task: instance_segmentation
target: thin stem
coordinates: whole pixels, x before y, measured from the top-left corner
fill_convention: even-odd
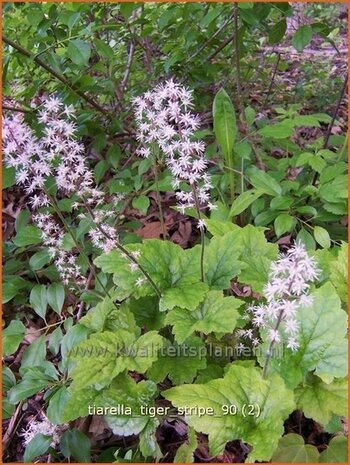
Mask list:
[[[114,238],[113,238],[96,222],[95,218],[94,213],[90,206],[83,200],[84,204],[90,215],[95,225],[100,232],[109,240],[113,240],[117,248],[128,257],[129,260],[136,264],[145,277],[149,282],[154,289],[159,298],[161,296],[161,292],[151,277],[141,264],[140,264],[136,258],[131,255],[132,254]]]
[[[204,276],[204,260],[205,242],[205,238],[204,231],[203,227],[200,227],[201,241],[201,248],[200,265],[201,281],[203,282],[205,281]],[[201,220],[200,209],[199,203],[195,187],[194,185],[191,185],[194,199],[197,216],[197,218],[199,221]]]
[[[156,199],[159,212],[159,220],[160,220],[162,235],[165,240],[168,236],[164,221],[164,216],[161,201],[161,199],[159,187],[159,180],[157,162],[157,157],[155,153],[153,155],[153,168],[155,180],[156,190]]]
[[[85,260],[90,270],[93,274],[95,279],[100,285],[103,290],[108,297],[111,298],[110,294],[102,282],[97,274],[93,264],[91,263],[89,258],[83,249],[78,242],[73,232],[66,221],[61,212],[55,200],[49,193],[45,187],[44,190],[45,193],[49,199],[52,206],[59,217],[65,228],[72,238],[74,243],[78,250]]]
[[[277,71],[278,66],[280,61],[281,55],[278,51],[277,55],[277,59],[274,68],[272,76],[268,90],[262,107],[262,112],[265,108],[267,103],[272,89]]]
[[[276,341],[275,340],[271,340],[267,353],[267,355],[264,366],[263,371],[263,378],[266,378],[268,366],[270,360],[272,355],[272,350],[274,345]],[[279,327],[283,317],[284,311],[285,310],[281,309],[274,329],[274,331],[278,331]]]

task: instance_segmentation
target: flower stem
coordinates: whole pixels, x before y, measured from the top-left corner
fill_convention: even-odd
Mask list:
[[[90,270],[93,274],[95,279],[100,285],[107,297],[111,298],[111,297],[107,289],[102,282],[97,274],[95,269],[89,258],[83,248],[81,247],[76,238],[75,235],[69,226],[62,214],[54,198],[51,196],[46,188],[43,189],[49,199],[52,206],[59,217],[61,221],[65,228],[72,238],[74,243],[78,250],[85,260]]]
[[[201,281],[204,282],[204,261],[205,241],[205,236],[204,231],[202,227],[200,227],[201,241],[201,248],[200,265]],[[197,218],[199,220],[201,219],[201,215],[198,197],[197,196],[196,190],[194,185],[191,185],[196,208]]]
[[[267,353],[267,355],[264,366],[263,371],[263,378],[266,378],[267,374],[267,370],[268,368],[269,362],[272,356],[272,351],[275,341],[276,340],[271,340]],[[283,309],[282,309],[279,314],[274,330],[277,332],[283,317],[284,311]]]
[[[128,257],[129,260],[136,264],[155,291],[159,298],[161,297],[161,292],[160,290],[149,274],[139,262],[136,258],[132,256],[130,252],[121,244],[114,238],[113,238],[96,222],[95,218],[94,213],[90,206],[83,200],[84,205],[90,215],[92,220],[99,231],[109,240],[113,240],[117,248]]]
[[[168,236],[168,234],[165,227],[164,220],[163,212],[159,187],[158,167],[157,166],[157,157],[155,153],[153,155],[153,170],[155,179],[156,191],[156,199],[159,212],[159,217],[163,239],[166,239]]]

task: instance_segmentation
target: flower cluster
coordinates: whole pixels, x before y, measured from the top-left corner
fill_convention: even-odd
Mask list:
[[[112,199],[108,207],[104,209],[105,196],[104,192],[97,188],[93,180],[93,174],[86,163],[84,146],[77,139],[77,129],[73,107],[64,105],[57,96],[51,96],[45,100],[39,113],[38,120],[42,127],[42,137],[37,137],[31,128],[25,122],[22,114],[17,114],[3,118],[3,150],[5,164],[9,167],[14,167],[16,171],[16,181],[30,197],[30,204],[33,210],[43,207],[52,206],[54,201],[50,196],[45,184],[49,176],[53,176],[57,187],[62,196],[76,195],[78,201],[73,204],[73,208],[85,207],[94,221],[88,233],[94,245],[106,252],[114,248],[118,239],[117,232],[113,224],[115,218],[111,209],[120,198]],[[75,255],[62,249],[62,243],[64,231],[51,214],[39,214],[32,218],[41,231],[43,242],[48,248],[65,285],[71,280],[80,284],[84,282]]]
[[[62,280],[63,284],[68,285],[70,281],[79,284],[84,284],[86,280],[82,275],[80,267],[76,263],[77,256],[73,252],[64,250],[63,247],[63,242],[65,233],[64,231],[50,214],[46,213],[39,213],[33,216],[33,220],[40,230],[43,243],[48,249],[50,256],[53,260]]]
[[[216,206],[210,202],[209,190],[212,187],[210,177],[206,172],[207,162],[204,157],[205,145],[202,141],[194,141],[194,132],[200,125],[198,116],[189,111],[193,105],[192,92],[169,79],[164,83],[159,85],[152,91],[148,91],[143,96],[134,98],[135,116],[138,127],[138,132],[137,136],[142,146],[138,149],[138,154],[144,157],[150,157],[152,153],[152,147],[155,143],[166,156],[166,162],[174,178],[173,187],[177,190],[176,194],[180,208],[184,212],[186,208],[194,207],[198,209],[206,206],[212,209]],[[191,188],[190,192],[179,190],[181,182],[189,184]]]
[[[43,420],[38,420],[34,419],[28,424],[27,429],[18,434],[23,437],[23,441],[25,446],[29,444],[31,440],[39,434],[43,434],[43,435],[52,437],[51,447],[55,447],[59,445],[61,433],[62,427],[66,427],[66,425],[61,425],[60,427],[51,423],[43,414]]]
[[[271,265],[268,282],[264,290],[264,295],[266,299],[266,304],[252,306],[248,307],[246,316],[252,323],[254,329],[262,329],[266,331],[270,343],[279,342],[286,342],[288,348],[293,351],[297,350],[299,346],[298,337],[299,325],[296,317],[299,307],[310,307],[313,303],[313,298],[309,293],[310,287],[310,283],[317,281],[320,272],[314,259],[308,255],[303,245],[299,243],[293,246],[287,253],[281,254],[278,260]],[[253,345],[256,346],[258,340],[254,334],[253,329],[247,329],[245,330],[239,330],[238,336],[252,341]]]

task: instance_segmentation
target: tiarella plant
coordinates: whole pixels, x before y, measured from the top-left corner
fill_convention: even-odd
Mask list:
[[[241,227],[224,217],[211,214],[217,205],[209,196],[212,184],[205,155],[205,145],[194,133],[200,126],[199,118],[192,112],[193,102],[191,91],[171,79],[134,100],[139,143],[138,154],[153,162],[156,176],[163,161],[169,170],[181,212],[196,215],[202,242],[187,250],[166,239],[146,239],[141,242],[125,242],[117,227],[121,196],[111,197],[95,184],[85,156],[85,147],[78,139],[73,107],[66,106],[55,96],[46,99],[38,118],[42,133],[37,136],[20,116],[4,117],[3,126],[5,164],[16,169],[16,180],[30,197],[33,221],[40,231],[42,241],[55,265],[63,283],[92,306],[84,315],[82,305],[75,316],[53,325],[46,323],[45,330],[58,325],[48,338],[48,350],[60,360],[57,366],[45,359],[47,347],[43,334],[24,352],[20,382],[16,384],[7,372],[10,385],[7,401],[16,404],[45,388],[46,413],[42,420],[35,421],[24,435],[30,461],[36,435],[40,436],[39,454],[60,447],[66,457],[70,457],[68,445],[83,434],[76,430],[65,431],[67,423],[78,418],[102,413],[114,434],[122,436],[138,435],[140,452],[145,460],[162,458],[162,452],[157,442],[156,429],[165,422],[186,423],[188,427],[188,443],[182,445],[176,457],[192,461],[197,444],[196,432],[208,435],[210,452],[214,457],[222,454],[228,441],[239,440],[247,443],[247,461],[266,461],[278,456],[292,438],[282,437],[284,421],[298,408],[331,431],[333,419],[346,415],[347,371],[346,315],[339,297],[344,298],[342,271],[346,249],[345,243],[336,257],[317,250],[310,253],[300,240],[280,254],[277,244],[266,241],[263,227],[248,225]],[[47,303],[60,314],[65,296],[60,287],[40,287],[31,292],[31,305],[44,320]],[[258,170],[252,174],[252,184],[261,190],[234,200],[231,212],[234,217],[255,201],[265,190],[274,189],[277,181],[269,183],[268,174]],[[23,338],[23,324],[5,329],[6,353],[13,353]],[[68,218],[60,207],[65,199],[71,200],[71,214]],[[233,289],[240,289],[239,298],[234,295]]]

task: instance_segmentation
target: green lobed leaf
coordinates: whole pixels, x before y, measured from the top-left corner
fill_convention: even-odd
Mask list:
[[[336,289],[339,296],[343,302],[347,305],[348,301],[348,244],[343,241],[336,260],[330,264],[330,280]]]
[[[333,414],[343,416],[347,416],[347,378],[337,379],[328,384],[324,383],[321,379],[311,374],[306,378],[306,381],[295,390],[295,397],[297,405],[303,411],[305,416],[314,420],[322,425],[326,425],[331,419]]]
[[[168,340],[163,348],[162,348],[157,360],[153,364],[151,368],[147,372],[148,377],[153,381],[157,383],[161,382],[168,376],[175,386],[184,383],[191,383],[197,374],[198,370],[206,368],[205,346],[201,339],[196,337],[187,339],[184,344],[171,343]]]
[[[293,393],[285,387],[283,380],[278,375],[273,375],[267,379],[263,379],[261,369],[243,363],[237,364],[233,363],[223,378],[211,381],[205,384],[188,385],[178,386],[163,392],[163,396],[170,401],[177,407],[195,407],[212,408],[214,413],[201,416],[195,414],[187,416],[188,424],[197,431],[209,435],[209,445],[210,453],[215,456],[221,454],[227,442],[236,439],[240,439],[254,447],[246,460],[250,462],[270,460],[280,437],[283,432],[283,421],[294,409]],[[243,415],[243,405],[260,405],[260,416]],[[226,405],[237,405],[237,413],[233,415],[223,415],[222,407]]]
[[[137,335],[139,335],[140,331],[137,327],[133,315],[124,302],[118,309],[111,298],[107,296],[102,301],[97,304],[95,308],[89,311],[84,317],[80,319],[80,323],[95,332],[110,331],[118,330],[120,328],[133,332]]]
[[[205,251],[205,261],[204,263],[205,279],[211,289],[226,289],[230,287],[230,280],[236,276],[241,270],[241,263],[238,259],[241,249],[241,245],[235,232],[230,232],[222,236],[214,236],[211,240]]]
[[[153,429],[157,426],[158,422],[157,418],[152,418],[148,415],[142,414],[141,407],[147,407],[152,406],[157,390],[156,384],[151,381],[142,381],[137,383],[126,374],[121,374],[114,380],[109,389],[103,391],[95,405],[110,406],[122,405],[131,409],[132,414],[122,413],[118,415],[107,415],[105,418],[107,423],[112,430],[114,434],[125,436],[129,436],[134,434],[138,434],[147,427]]]
[[[232,332],[236,325],[239,315],[237,310],[244,302],[233,297],[224,297],[222,292],[213,290],[208,292],[204,302],[200,304],[196,310],[192,311],[185,309],[176,308],[168,313],[165,319],[165,323],[173,326],[173,330],[177,341],[181,343],[191,336],[196,331],[202,332],[206,334],[213,332],[221,334]]]
[[[319,463],[348,463],[348,439],[344,436],[335,436],[330,442],[326,449],[320,454]]]
[[[197,441],[196,434],[194,429],[188,426],[188,441],[184,443],[179,447],[177,451],[174,459],[174,463],[194,463],[194,452],[197,447]]]
[[[163,338],[154,331],[149,332],[136,339],[136,335],[120,328],[117,332],[112,332],[108,331],[92,334],[88,340],[83,342],[76,347],[71,355],[71,359],[75,361],[76,365],[73,369],[71,375],[73,379],[72,385],[74,389],[81,389],[88,386],[99,386],[100,388],[108,385],[115,377],[126,369],[143,373],[148,369],[157,358],[158,349],[163,345]]]
[[[313,463],[318,462],[319,457],[319,453],[317,448],[313,445],[305,444],[303,437],[297,434],[291,433],[282,437],[279,441],[277,450],[274,453],[272,457],[272,461],[278,463],[307,463],[311,462]]]
[[[347,316],[341,307],[339,298],[332,284],[328,282],[312,293],[314,301],[312,306],[298,309],[297,317],[300,327],[298,335],[300,347],[295,353],[288,349],[284,349],[283,357],[273,357],[270,361],[269,370],[279,372],[288,386],[295,388],[309,371],[315,370],[315,374],[325,382],[330,383],[334,377],[343,379],[347,374],[347,342],[346,338]],[[264,356],[259,361],[264,364]]]

